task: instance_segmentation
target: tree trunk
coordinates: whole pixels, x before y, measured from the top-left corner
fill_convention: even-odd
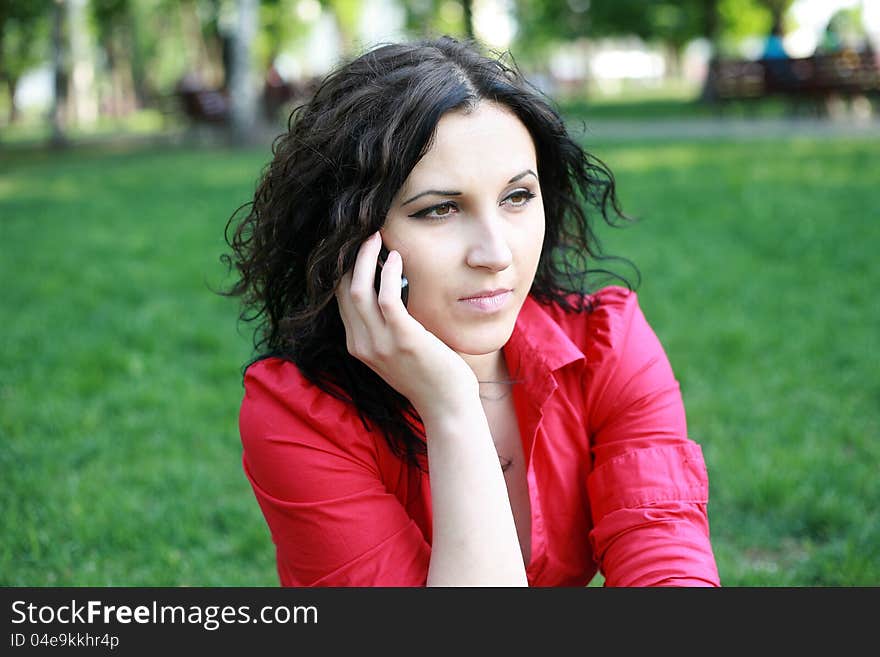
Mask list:
[[[65,132],[68,82],[69,76],[68,67],[67,40],[65,32],[65,18],[66,12],[63,0],[56,0],[53,6],[52,25],[52,57],[54,73],[54,97],[52,106],[50,111],[51,131],[50,145],[55,148],[63,148],[69,143]]]
[[[257,26],[257,0],[238,0],[238,15],[231,60],[231,78],[229,88],[231,105],[232,135],[235,142],[241,144],[250,143],[254,136],[257,118],[257,99],[252,68],[252,46]]]
[[[18,119],[19,114],[15,102],[15,94],[17,89],[18,79],[11,75],[7,75],[6,80],[7,88],[10,101],[8,119],[8,123],[11,124],[15,123]]]
[[[666,75],[668,79],[679,81],[683,78],[683,44],[671,43],[666,45],[666,61],[668,62],[669,68]]]
[[[473,4],[472,0],[462,0],[465,33],[468,39],[474,39],[473,11]]]
[[[710,43],[710,60],[707,74],[702,87],[699,99],[703,102],[712,102],[714,98],[710,76],[710,72],[712,69],[712,63],[719,55],[720,19],[718,8],[719,0],[703,0],[702,22],[703,20],[702,30],[706,38]]]
[[[703,34],[710,43],[712,47],[713,53],[717,50],[717,43],[720,33],[720,20],[718,8],[719,0],[703,0],[702,5],[702,30]]]
[[[202,32],[202,27],[195,3],[191,1],[181,2],[177,5],[181,29],[184,37],[184,54],[183,58],[186,63],[186,74],[195,74],[205,87],[216,88],[221,86],[222,80],[222,71],[219,66],[219,58],[213,56]]]
[[[104,44],[104,53],[106,57],[107,75],[109,82],[103,104],[104,113],[115,119],[119,117],[118,98],[118,93],[116,79],[117,60],[115,42],[111,32]]]
[[[87,0],[64,0],[67,7],[66,28],[68,35],[68,99],[69,113],[67,120],[68,127],[75,126],[79,128],[94,125],[98,117],[98,111],[95,84],[95,67],[91,52],[91,36],[89,32]]]
[[[135,96],[134,101],[136,109],[143,108],[147,103],[150,94],[148,89],[143,54],[139,39],[138,25],[132,13],[126,15],[125,24],[125,31],[129,38],[131,46],[130,55],[131,77]]]

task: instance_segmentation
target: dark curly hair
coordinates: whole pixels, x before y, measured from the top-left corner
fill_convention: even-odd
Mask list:
[[[508,107],[528,129],[535,145],[545,211],[545,239],[530,295],[543,303],[556,302],[569,312],[592,312],[586,274],[604,273],[634,288],[625,278],[608,270],[588,267],[592,260],[605,260],[590,221],[596,213],[612,226],[625,216],[616,197],[614,177],[603,163],[583,150],[569,134],[553,104],[524,78],[508,53],[486,55],[477,41],[441,37],[377,47],[342,65],[324,79],[311,99],[291,112],[286,131],[272,143],[273,160],[264,168],[253,200],[237,209],[228,220],[225,236],[234,254],[221,257],[226,266],[238,269],[238,280],[221,294],[242,297],[241,321],[256,321],[254,336],[255,357],[245,367],[271,355],[292,361],[307,379],[330,395],[354,405],[367,431],[371,422],[380,429],[394,452],[418,467],[424,467],[425,437],[412,404],[366,365],[347,352],[344,328],[334,294],[342,275],[353,267],[360,244],[383,225],[393,197],[430,146],[439,119],[450,110],[474,108],[482,99]]]

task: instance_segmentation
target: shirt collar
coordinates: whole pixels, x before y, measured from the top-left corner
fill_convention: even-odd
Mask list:
[[[546,370],[554,371],[572,362],[585,359],[583,352],[577,347],[559,325],[533,297],[527,296],[518,316],[512,333],[505,347],[507,365],[524,363],[530,369],[541,364]]]

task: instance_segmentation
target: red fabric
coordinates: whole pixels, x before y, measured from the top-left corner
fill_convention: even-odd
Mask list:
[[[591,313],[567,313],[556,304],[542,305],[530,296],[524,304],[504,353],[510,373],[524,382],[513,387],[514,402],[526,457],[532,517],[532,552],[526,575],[531,586],[584,586],[600,568],[608,586],[720,586],[720,582],[709,538],[707,474],[700,447],[688,438],[681,392],[662,346],[641,312],[635,293],[611,285],[593,295],[599,306]],[[244,468],[275,542],[279,582],[285,586],[425,586],[431,547],[431,501],[428,475],[406,465],[392,453],[380,431],[366,431],[354,408],[324,393],[303,378],[294,364],[272,357],[248,367],[240,416]]]

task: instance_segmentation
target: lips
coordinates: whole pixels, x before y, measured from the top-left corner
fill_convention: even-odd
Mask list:
[[[481,313],[487,313],[491,314],[496,313],[507,307],[509,301],[512,297],[512,290],[508,289],[498,289],[500,290],[484,291],[476,294],[478,296],[469,296],[458,301],[471,310]]]
[[[460,300],[476,299],[481,298],[487,298],[496,296],[511,291],[511,288],[500,288],[492,290],[486,290],[461,298]]]

